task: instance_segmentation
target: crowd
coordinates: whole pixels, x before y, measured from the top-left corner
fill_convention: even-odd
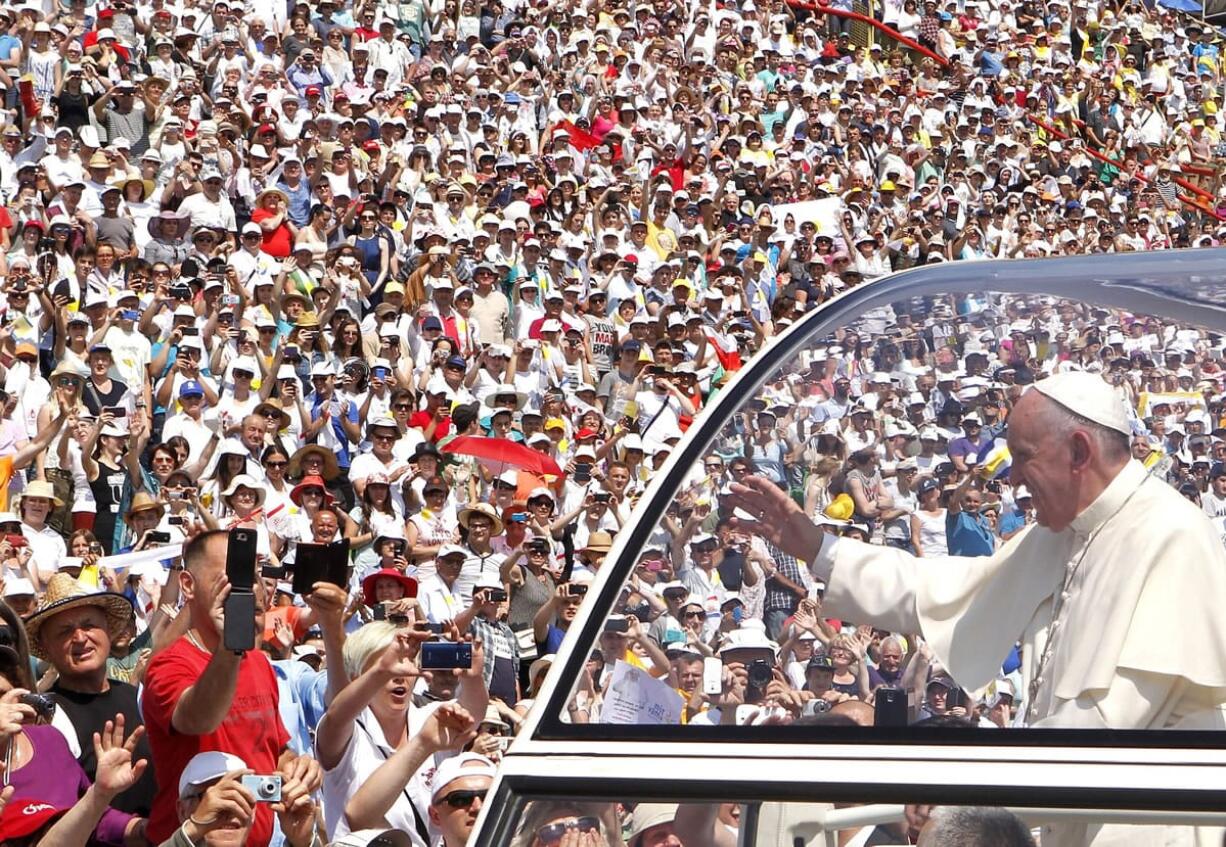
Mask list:
[[[1133,2],[886,1],[871,11],[929,52],[879,40],[866,47],[845,20],[771,1],[730,4],[403,3],[70,1],[0,7],[0,594],[0,735],[6,754],[1,839],[197,844],[464,844],[492,775],[597,571],[653,474],[730,376],[784,328],[838,292],[895,270],[937,262],[1218,244],[1218,34],[1174,12]],[[991,692],[960,692],[915,637],[827,619],[805,566],[735,527],[718,502],[729,481],[757,472],[787,488],[832,530],[928,555],[987,552],[1031,520],[1025,492],[1010,488],[1000,442],[1016,392],[1042,371],[1099,367],[1143,404],[1133,449],[1214,516],[1226,516],[1218,338],[1075,303],[978,298],[897,304],[830,338],[773,382],[729,425],[644,551],[568,719],[598,721],[610,671],[622,659],[670,682],[690,723],[738,720],[729,706],[768,702],[776,720],[827,711],[861,721],[882,684],[910,692],[910,720],[951,716],[1004,726],[1021,696],[1005,673]],[[343,574],[303,584],[304,562],[338,556]],[[701,694],[705,657],[726,658],[721,694]],[[252,650],[228,650],[231,630],[255,627]],[[425,649],[449,643],[457,649],[426,673]],[[253,532],[254,559],[236,554]]]
[[[903,550],[919,558],[991,556],[1037,520],[1035,502],[1026,485],[1011,481],[1012,443],[1006,443],[1013,406],[1034,383],[1056,373],[1085,372],[1115,388],[1127,411],[1131,459],[1202,510],[1226,544],[1226,340],[1217,333],[1065,299],[984,292],[972,296],[917,298],[878,309],[827,337],[816,339],[743,401],[686,477],[638,558],[568,708],[571,721],[618,722],[607,707],[613,673],[622,661],[643,670],[679,695],[675,720],[693,725],[813,722],[837,725],[1025,726],[1028,701],[1019,642],[989,685],[966,691],[944,668],[919,633],[882,629],[822,614],[825,584],[815,577],[817,567],[774,544],[739,506],[734,486],[756,476],[788,493],[826,533]]]

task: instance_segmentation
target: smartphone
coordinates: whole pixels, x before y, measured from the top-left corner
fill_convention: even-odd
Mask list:
[[[587,594],[588,587],[587,585],[575,584],[567,584],[567,595],[571,597],[583,597]]]
[[[377,603],[372,610],[372,619],[375,621],[387,621],[387,611],[386,606],[382,603]]]
[[[598,503],[609,503],[611,500],[611,494],[608,492],[598,492],[593,495],[594,501]]]
[[[490,589],[485,593],[489,602],[505,602],[508,596],[506,591],[502,589]]]
[[[167,519],[168,524],[174,526],[182,526],[186,525],[187,521],[186,517],[181,515],[170,515]]]
[[[702,693],[706,695],[720,695],[723,690],[723,662],[717,657],[706,657],[703,661]]]
[[[405,553],[407,541],[402,540],[393,541],[393,557],[403,557]]]
[[[591,473],[593,465],[585,462],[585,463],[576,463],[573,479],[575,483],[588,483],[591,479]]]
[[[200,329],[196,326],[186,326],[181,328],[181,335],[184,337],[198,337],[200,334]]]
[[[28,546],[28,541],[23,535],[17,534],[5,534],[5,539],[9,544],[15,548],[25,547]]]
[[[959,707],[965,708],[967,704],[965,692],[960,688],[955,688],[947,692],[946,703],[947,710]]]
[[[103,411],[108,412],[115,418],[126,418],[127,414],[127,409],[123,406],[110,406],[108,407],[103,407]]]
[[[525,512],[515,512],[510,515],[510,521],[517,523],[526,523],[528,520],[528,514]]]
[[[874,718],[874,726],[882,726],[895,727],[908,725],[908,713],[907,694],[904,689],[883,686],[878,688],[875,693]]]
[[[472,667],[472,644],[468,642],[456,643],[440,641],[422,643],[419,655],[419,667],[424,670],[465,669]]]
[[[279,581],[285,578],[287,572],[285,567],[266,565],[262,565],[260,573],[261,577],[267,579],[274,579]]]
[[[628,619],[624,618],[617,618],[606,620],[603,631],[609,633],[624,633],[628,632],[629,623]]]
[[[147,539],[150,543],[163,544],[168,544],[170,541],[170,535],[168,532],[160,531],[154,531],[147,534]]]
[[[135,321],[139,319],[140,313],[136,310],[127,309],[129,310],[122,310],[120,314],[120,320]]]
[[[293,569],[293,589],[295,593],[304,595],[312,593],[314,584],[318,582],[327,582],[344,588],[348,582],[349,552],[349,539],[342,539],[330,544],[298,544]]]
[[[63,279],[55,285],[52,291],[53,298],[71,298],[71,286],[68,279]]]
[[[664,366],[658,365],[652,365],[647,368],[649,375],[656,377],[666,376],[667,370]]]
[[[257,533],[255,529],[239,527],[229,531],[226,564],[226,575],[231,587],[232,592],[241,590],[250,591],[253,587],[254,577],[256,570],[256,556]]]
[[[301,360],[300,352],[297,346],[287,346],[284,351],[283,360],[288,363],[295,363]]]
[[[221,301],[223,307],[238,305],[239,301],[238,295],[232,294],[223,294]]]

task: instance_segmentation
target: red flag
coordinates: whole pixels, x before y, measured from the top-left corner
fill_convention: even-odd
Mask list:
[[[709,342],[713,347],[721,366],[726,373],[739,370],[742,364],[737,341],[708,327],[704,329]]]
[[[603,142],[593,134],[577,127],[569,121],[564,120],[556,124],[554,129],[561,129],[568,134],[571,146],[582,152],[600,146]],[[610,142],[606,144],[612,151],[612,161],[619,161],[621,157],[621,145]]]

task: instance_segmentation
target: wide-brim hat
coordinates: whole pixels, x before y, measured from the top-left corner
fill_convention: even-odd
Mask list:
[[[612,546],[612,537],[609,533],[602,530],[598,530],[589,535],[588,543],[582,548],[576,551],[580,553],[589,552],[597,552],[608,553]]]
[[[178,240],[184,238],[191,225],[191,217],[172,211],[165,210],[150,218],[147,223],[148,233],[155,239],[161,237],[167,240]],[[175,229],[166,235],[162,235],[161,228],[161,222],[170,222],[175,224]]]
[[[25,489],[15,501],[14,508],[19,511],[21,501],[29,497],[41,497],[51,499],[57,509],[64,506],[64,501],[55,494],[52,484],[44,480],[35,480],[28,483]]]
[[[418,587],[418,581],[394,569],[384,568],[368,575],[363,579],[361,584],[364,604],[368,607],[374,607],[377,601],[375,597],[375,586],[380,578],[392,579],[401,585],[405,590],[405,597],[417,597]]]
[[[494,523],[490,533],[495,536],[502,534],[504,530],[503,522],[496,509],[493,505],[486,503],[479,503],[467,507],[459,513],[458,520],[462,527],[467,529],[472,516],[476,514],[484,515]]]
[[[270,194],[279,196],[284,204],[288,205],[289,199],[285,191],[275,187],[267,187],[256,196],[256,207],[261,206],[265,198]]]
[[[146,491],[140,491],[133,495],[130,506],[125,516],[125,521],[130,523],[134,515],[142,511],[155,510],[160,512],[164,510],[165,506]]]
[[[245,487],[255,492],[257,496],[257,508],[263,505],[266,497],[266,489],[260,482],[253,477],[247,474],[240,474],[233,479],[228,487],[221,493],[221,497],[226,500],[236,493],[240,487]]]
[[[305,489],[316,487],[322,489],[324,493],[324,503],[331,504],[335,498],[327,489],[324,478],[316,475],[308,475],[301,480],[290,492],[290,498],[293,503],[300,506],[302,505],[302,494]]]
[[[339,466],[335,454],[319,445],[312,444],[304,446],[291,457],[286,473],[293,479],[301,475],[301,466],[303,459],[312,454],[318,454],[324,461],[323,474],[323,480],[329,481],[337,477],[339,473]]]
[[[279,400],[275,398],[270,398],[257,405],[253,411],[254,414],[262,414],[262,410],[267,409],[275,411],[279,416],[278,430],[284,429],[290,425],[291,419],[284,409]]]
[[[25,622],[30,653],[40,659],[49,660],[40,643],[40,629],[51,617],[60,612],[85,606],[95,606],[103,610],[107,616],[109,636],[114,640],[124,633],[133,617],[133,604],[123,595],[112,592],[89,593],[69,573],[57,573],[49,579],[42,604]]]

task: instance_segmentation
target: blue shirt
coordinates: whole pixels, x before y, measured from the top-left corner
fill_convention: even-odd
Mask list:
[[[957,556],[991,556],[994,551],[994,538],[987,520],[979,514],[961,511],[947,513],[946,522],[947,547],[950,554]]]
[[[339,467],[347,470],[351,463],[351,446],[348,435],[345,431],[341,419],[333,415],[327,424],[331,427],[339,443],[336,452]],[[325,405],[333,402],[342,403],[343,401],[329,399],[328,401],[315,396],[312,402],[312,421],[318,420]],[[350,402],[346,417],[351,422],[355,424],[359,423],[357,404]]]
[[[279,693],[279,712],[290,738],[288,746],[298,754],[309,754],[313,749],[311,731],[318,725],[326,710],[327,675],[325,671],[316,671],[307,664],[297,659],[272,661],[272,665],[277,678]]]
[[[1002,537],[1021,529],[1025,524],[1025,513],[1019,509],[1015,509],[1001,517],[998,526],[999,533]]]

